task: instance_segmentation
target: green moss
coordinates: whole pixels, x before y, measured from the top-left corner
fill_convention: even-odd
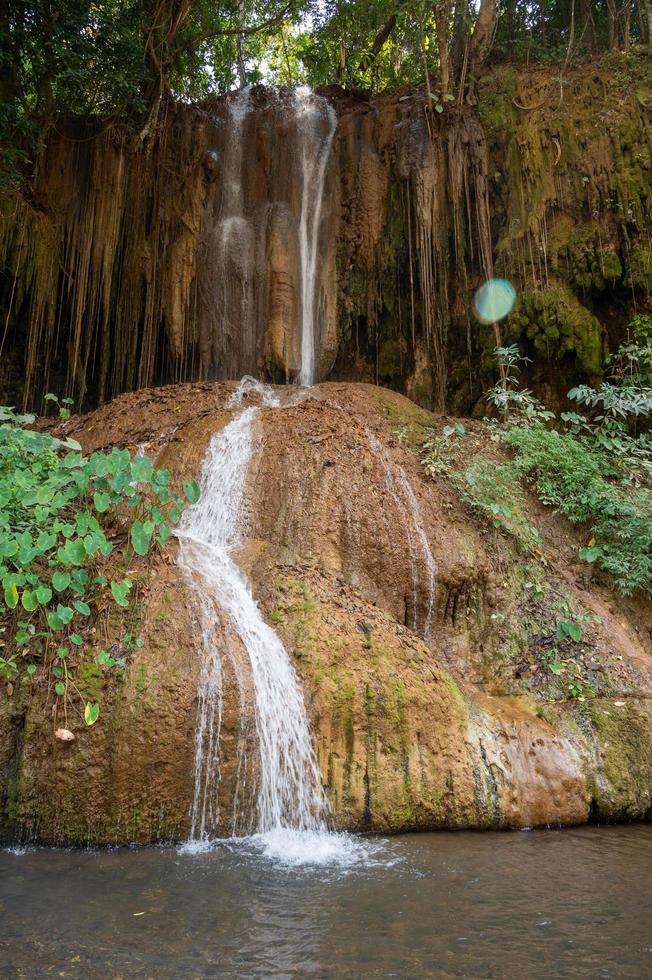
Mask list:
[[[625,704],[603,699],[592,699],[577,709],[589,719],[598,737],[604,780],[597,780],[594,791],[598,814],[611,819],[640,818],[649,813],[652,805],[650,790],[652,783],[652,762],[649,751],[650,739],[652,735],[652,707],[648,701],[628,699]]]
[[[134,680],[134,686],[138,695],[142,694],[148,684],[148,677],[147,670],[144,664],[140,663],[137,669]]]
[[[489,138],[496,138],[510,136],[515,132],[518,121],[518,111],[514,103],[517,93],[517,76],[515,70],[509,67],[503,67],[495,70],[483,77],[479,85],[479,107],[481,120]]]
[[[537,352],[550,360],[558,360],[567,355],[574,355],[579,365],[590,378],[600,376],[603,354],[603,332],[601,324],[579,301],[566,285],[557,282],[544,289],[531,290],[522,294],[509,320],[508,331],[510,341],[517,342],[525,336],[531,341]]]
[[[376,719],[378,704],[378,698],[373,688],[367,683],[364,694],[365,722],[365,736],[368,806],[368,810],[372,809],[373,801],[377,796],[378,786],[376,756],[377,746],[377,730]]]
[[[609,232],[594,223],[584,223],[574,227],[563,250],[563,257],[569,271],[571,280],[584,291],[592,290],[602,291],[609,287],[613,287],[623,277],[623,267],[619,256],[612,247],[604,247],[602,243],[603,234],[609,242]]]
[[[81,694],[89,701],[100,701],[104,686],[105,676],[101,668],[92,659],[84,659],[77,670],[76,677],[76,684]]]
[[[652,249],[647,243],[637,242],[626,256],[627,262],[626,272],[624,280],[625,285],[635,289],[647,292],[652,291]]]
[[[424,441],[426,429],[432,425],[432,417],[427,411],[410,401],[404,400],[399,401],[388,393],[376,389],[372,395],[383,418],[388,421],[395,433],[399,435],[402,442],[409,448],[419,448]]]
[[[393,339],[384,341],[380,348],[377,361],[377,371],[379,379],[385,383],[391,382],[401,377],[403,366],[403,360],[401,344],[398,340]]]

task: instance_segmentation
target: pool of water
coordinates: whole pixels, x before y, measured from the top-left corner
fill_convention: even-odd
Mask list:
[[[4,977],[360,977],[650,977],[652,973],[652,824],[620,827],[514,833],[448,833],[409,835],[383,840],[350,839],[343,848],[319,851],[314,863],[303,863],[303,856],[267,841],[225,842],[206,849],[153,848],[92,851],[17,848],[0,850],[0,974]]]

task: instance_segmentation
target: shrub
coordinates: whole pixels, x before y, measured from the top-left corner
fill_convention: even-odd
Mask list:
[[[592,445],[567,433],[560,433],[539,424],[527,427],[513,426],[503,433],[503,442],[516,453],[513,463],[519,473],[531,483],[543,503],[554,507],[573,523],[587,526],[590,544],[580,552],[583,559],[595,562],[614,577],[622,594],[631,594],[637,587],[648,593],[652,593],[652,499],[646,487],[634,486],[624,482],[610,455],[597,444]]]
[[[156,469],[146,456],[131,456],[129,450],[113,448],[110,453],[98,452],[86,457],[73,439],[62,440],[30,428],[35,419],[32,415],[18,415],[10,408],[0,408],[0,633],[2,637],[0,673],[12,684],[21,672],[33,678],[39,668],[54,674],[56,695],[66,699],[71,676],[68,659],[74,650],[83,655],[85,627],[91,622],[97,602],[105,596],[126,609],[133,583],[126,573],[134,554],[144,556],[153,545],[164,545],[183,508],[182,499],[170,489],[170,473]],[[195,481],[183,485],[187,499],[194,503],[200,494]],[[85,709],[86,723],[93,724],[100,712],[97,703]],[[99,654],[97,663],[114,667],[119,661]],[[113,555],[117,540],[125,545],[118,559]]]

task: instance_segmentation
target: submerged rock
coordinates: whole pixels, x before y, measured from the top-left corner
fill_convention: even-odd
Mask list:
[[[398,394],[368,385],[325,384],[305,391],[277,389],[282,408],[259,407],[246,493],[244,534],[232,556],[249,581],[264,616],[289,651],[303,688],[316,754],[335,827],[374,830],[519,827],[644,817],[650,813],[652,778],[652,653],[649,603],[616,598],[605,582],[585,583],[574,563],[573,530],[532,501],[527,504],[542,536],[541,560],[518,553],[510,541],[479,524],[450,480],[428,478],[409,448],[441,422]],[[126,671],[103,671],[88,656],[77,668],[76,683],[86,699],[101,702],[101,715],[92,730],[69,708],[67,726],[75,739],[63,748],[47,687],[22,685],[0,705],[0,830],[2,836],[74,843],[182,839],[190,832],[201,657],[201,609],[176,559],[174,540],[165,553],[132,569],[137,596],[129,615],[145,646],[126,652]],[[113,444],[143,445],[178,478],[197,477],[210,438],[240,410],[226,407],[235,386],[202,384],[137,391],[65,427],[88,451]],[[247,832],[256,826],[258,751],[251,672],[245,649],[229,617],[218,611],[214,636],[224,671],[220,766],[214,792],[214,833]],[[584,684],[581,701],[548,670],[542,635],[568,604],[585,619],[582,642],[572,651]],[[107,643],[120,644],[124,625],[106,621]],[[487,452],[481,426],[476,427],[472,452]],[[239,407],[261,403],[253,385]]]

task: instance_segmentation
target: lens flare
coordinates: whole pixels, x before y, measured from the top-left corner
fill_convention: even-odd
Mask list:
[[[490,279],[476,291],[474,298],[474,305],[477,318],[483,323],[489,324],[501,319],[510,314],[516,299],[516,291],[509,281],[502,279]]]

